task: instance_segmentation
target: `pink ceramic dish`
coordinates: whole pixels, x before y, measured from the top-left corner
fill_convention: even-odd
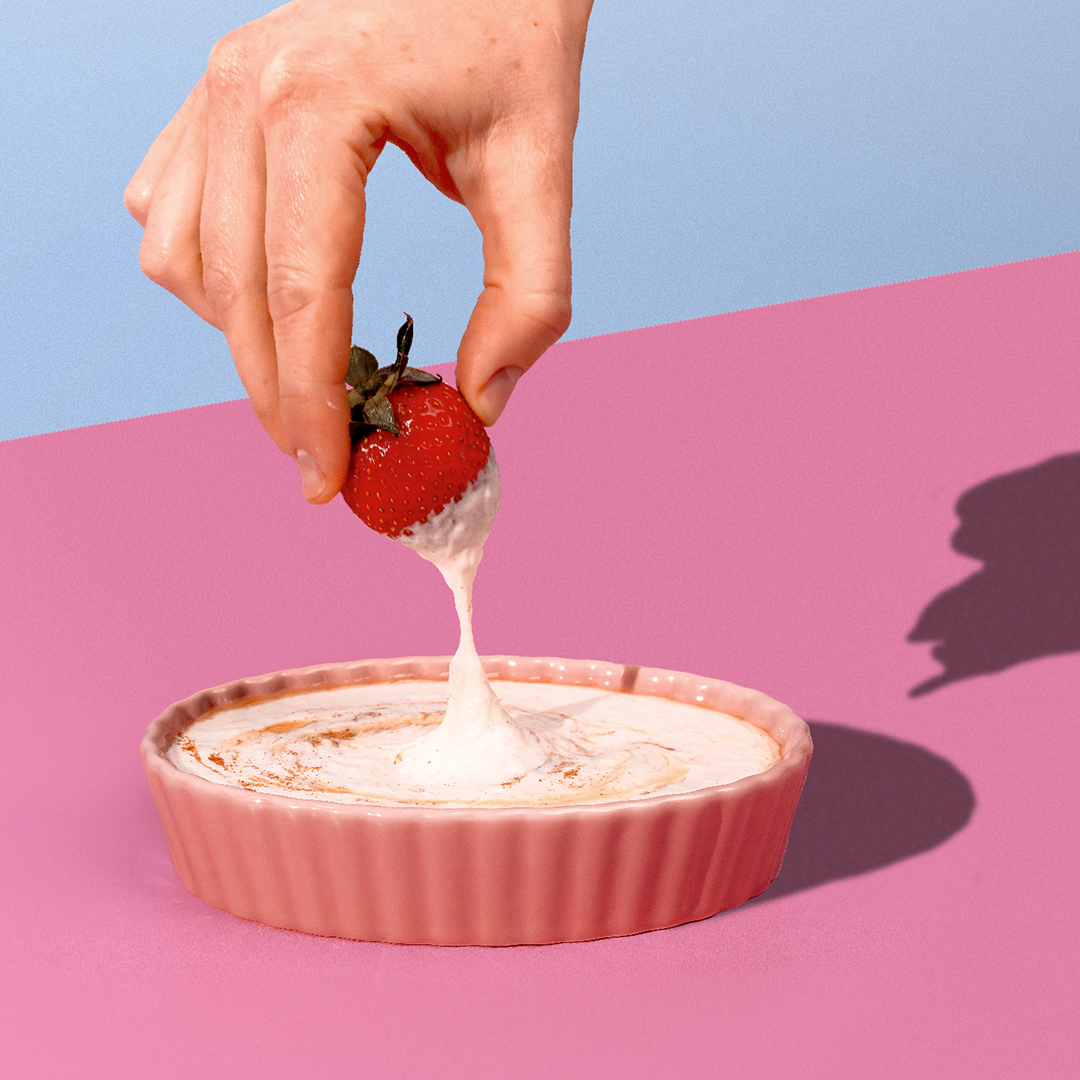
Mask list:
[[[296,688],[414,679],[447,679],[449,657],[372,660],[280,672],[204,691],[170,707],[150,726],[140,749],[175,868],[186,889],[217,908],[266,924],[322,935],[389,942],[464,945],[540,944],[627,935],[709,917],[763,892],[778,873],[812,750],[808,727],[790,709],[758,692],[690,674],[598,662],[501,656],[483,658],[490,679],[568,683],[671,698],[727,712],[765,729],[781,747],[781,760],[764,772],[721,787],[623,801],[543,807],[428,807],[338,803],[256,793],[180,772],[163,754],[180,727],[219,705]]]

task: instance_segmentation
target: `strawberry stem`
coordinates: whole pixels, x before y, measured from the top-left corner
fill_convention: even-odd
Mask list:
[[[372,354],[354,345],[351,351],[348,380],[353,386],[348,395],[351,411],[350,428],[353,448],[376,427],[395,435],[399,435],[393,408],[388,398],[401,380],[421,385],[442,382],[441,375],[408,367],[408,355],[413,339],[413,318],[405,312],[406,321],[399,329],[397,335],[397,356],[394,363],[384,368],[377,368],[377,361]]]

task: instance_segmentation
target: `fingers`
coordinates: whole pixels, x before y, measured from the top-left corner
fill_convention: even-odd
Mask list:
[[[131,188],[147,194],[131,200],[146,228],[140,259],[146,273],[226,334],[238,373],[260,421],[281,449],[296,459],[308,499],[326,502],[340,489],[349,462],[349,411],[344,381],[352,329],[352,287],[363,237],[365,179],[383,144],[385,124],[359,122],[364,110],[337,110],[309,66],[291,64],[290,49],[273,46],[244,27],[217,43],[199,90],[154,145]]]
[[[458,351],[457,386],[485,425],[497,421],[518,379],[569,327],[571,312],[570,217],[572,197],[571,159],[572,126],[568,137],[535,130],[529,138],[494,138],[487,144],[477,178],[470,184],[461,184],[467,205],[483,235],[484,287]]]
[[[326,503],[337,494],[346,475],[350,459],[349,409],[345,384],[352,330],[352,286],[361,253],[365,215],[365,181],[381,147],[382,125],[335,113],[315,84],[302,88],[271,79],[264,82],[262,105],[267,166],[266,187],[266,294],[276,350],[280,417],[287,444],[296,456],[307,500]]]
[[[203,266],[200,241],[200,221],[206,172],[207,130],[205,100],[200,99],[173,157],[155,186],[152,202],[143,222],[145,229],[139,255],[141,268],[148,277],[172,293],[211,325],[218,326],[215,313],[207,299],[203,283]]]
[[[467,205],[484,236],[485,284],[458,352],[458,385],[485,424],[497,420],[516,381],[566,329],[570,319],[571,158],[583,24],[570,36],[532,20],[536,38],[521,54],[489,48],[515,37],[447,22],[450,44],[424,59],[410,51],[422,39],[360,6],[344,21],[318,4],[289,4],[228,36],[215,46],[205,77],[153,146],[128,186],[127,206],[146,229],[140,258],[147,273],[226,334],[238,372],[260,421],[282,450],[296,458],[308,499],[325,503],[338,491],[347,470],[349,413],[344,383],[352,326],[352,287],[363,240],[366,177],[388,135],[406,148],[438,187]],[[479,85],[475,74],[495,57],[503,66]],[[429,21],[446,13],[436,2],[415,11]]]
[[[205,79],[207,102],[207,167],[199,230],[204,291],[217,323],[227,338],[236,368],[260,423],[284,453],[293,454],[280,419],[277,364],[272,327],[266,299],[266,263],[264,245],[265,177],[264,143],[257,119],[257,88],[247,73],[256,63],[248,53],[252,46],[241,30],[221,40],[213,50]]]
[[[145,227],[155,189],[181,143],[193,113],[203,104],[201,79],[182,106],[159,135],[145,156],[126,188],[124,198],[127,209],[138,222]]]

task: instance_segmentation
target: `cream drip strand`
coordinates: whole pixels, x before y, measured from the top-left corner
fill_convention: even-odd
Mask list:
[[[460,644],[450,666],[448,703],[444,719],[435,730],[403,749],[394,760],[402,781],[417,784],[496,784],[511,781],[545,764],[548,755],[535,737],[520,727],[503,708],[490,686],[476,650],[472,629],[472,588],[483,550],[497,512],[501,490],[497,463],[492,449],[485,466],[459,499],[398,539],[437,567],[452,592],[460,626]]]

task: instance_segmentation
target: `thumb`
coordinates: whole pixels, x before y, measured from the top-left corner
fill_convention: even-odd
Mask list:
[[[502,412],[518,379],[568,329],[571,313],[570,217],[572,200],[571,139],[538,140],[527,145],[508,140],[487,143],[481,173],[474,185],[464,185],[464,200],[483,236],[484,289],[476,304],[458,352],[456,375],[458,388],[485,425],[493,424]]]

